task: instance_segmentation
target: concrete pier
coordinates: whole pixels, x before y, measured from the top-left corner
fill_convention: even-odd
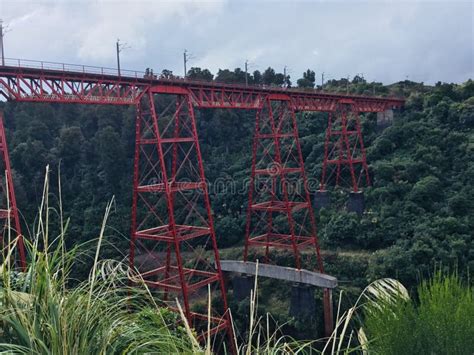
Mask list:
[[[327,190],[317,190],[314,199],[314,203],[315,209],[320,210],[318,209],[325,208],[329,208],[330,206],[330,197]]]
[[[233,289],[233,294],[237,301],[241,301],[248,297],[250,297],[251,291],[254,287],[255,277],[251,275],[244,274],[236,276],[232,279]]]
[[[362,215],[365,209],[365,200],[363,191],[359,191],[355,192],[350,192],[349,199],[347,203],[347,209],[348,211],[357,213],[358,215]]]
[[[316,305],[314,295],[315,290],[313,286],[302,284],[296,283],[292,285],[289,315],[299,319],[303,319],[315,314],[316,309]]]

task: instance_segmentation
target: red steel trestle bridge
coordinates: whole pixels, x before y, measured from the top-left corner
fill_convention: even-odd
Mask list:
[[[178,296],[188,321],[205,337],[208,316],[195,310],[192,303],[206,294],[210,284],[219,297],[220,309],[214,306],[210,332],[232,335],[232,330],[208,191],[196,126],[195,110],[203,108],[256,110],[256,120],[253,148],[244,255],[245,262],[249,257],[249,249],[253,248],[263,253],[263,263],[269,263],[272,248],[288,250],[294,257],[294,268],[303,269],[301,254],[302,249],[314,250],[319,273],[325,274],[318,243],[315,219],[308,189],[297,126],[296,113],[310,111],[329,112],[320,190],[324,191],[330,179],[340,184],[346,173],[353,192],[358,192],[361,184],[370,185],[370,181],[359,119],[360,113],[379,112],[403,106],[403,99],[332,94],[319,91],[257,86],[232,85],[175,78],[171,79],[151,77],[138,72],[121,71],[121,75],[112,69],[7,59],[5,65],[0,67],[0,95],[9,101],[89,104],[100,105],[136,105],[136,127],[130,253],[130,266],[138,270],[149,287],[159,289],[172,308],[174,298]],[[9,206],[0,211],[2,220],[10,219],[19,237],[19,265],[24,268],[26,264],[3,127],[1,125],[0,146],[10,192]],[[332,319],[329,290],[324,291],[324,303],[326,332],[332,331]],[[213,250],[212,261],[203,256],[202,250]],[[299,183],[304,189],[290,188]]]

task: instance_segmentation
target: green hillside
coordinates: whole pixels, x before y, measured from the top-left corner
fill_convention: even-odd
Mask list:
[[[355,294],[370,281],[380,277],[395,277],[411,288],[419,279],[432,273],[436,265],[465,274],[474,267],[474,82],[470,80],[461,85],[437,83],[434,87],[407,81],[387,86],[377,83],[368,83],[356,76],[350,83],[345,79],[329,81],[324,89],[331,91],[383,95],[402,95],[407,98],[405,109],[395,113],[393,125],[378,132],[375,114],[364,115],[362,123],[373,186],[365,190],[367,213],[360,217],[343,209],[347,194],[331,189],[333,208],[321,211],[317,216],[319,235],[326,259],[328,272],[338,277],[343,288]],[[67,242],[70,246],[98,235],[106,203],[115,194],[116,202],[109,222],[108,237],[111,244],[104,248],[104,257],[122,257],[127,253],[131,202],[134,137],[134,108],[46,104],[0,103],[5,113],[5,122],[19,209],[30,226],[34,221],[41,198],[45,166],[50,163],[54,187],[60,165],[64,210],[71,219]],[[209,181],[218,242],[225,255],[237,257],[243,242],[247,194],[243,186],[250,173],[252,137],[255,111],[202,110],[197,113],[198,129],[207,177]],[[325,113],[304,113],[297,116],[306,169],[310,179],[317,182],[320,176],[324,147]],[[290,79],[268,70],[258,76],[255,72],[249,81],[280,85]],[[217,81],[242,82],[242,71],[219,71]],[[297,83],[302,87],[314,85],[314,76],[307,72]],[[190,72],[193,78],[207,78],[209,73],[192,68]],[[76,277],[84,277],[88,272],[86,264],[75,270]],[[277,287],[267,281],[267,293]],[[274,311],[282,310],[284,305],[274,305]],[[279,255],[280,260],[288,260],[284,255]]]

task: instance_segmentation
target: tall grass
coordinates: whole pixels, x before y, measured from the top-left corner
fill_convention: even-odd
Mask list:
[[[127,266],[119,261],[106,261],[100,262],[98,257],[103,239],[105,226],[110,211],[111,203],[108,204],[100,234],[97,239],[95,263],[88,279],[73,288],[68,287],[69,275],[82,246],[77,246],[72,250],[66,251],[64,241],[68,223],[61,223],[59,234],[52,238],[50,227],[50,214],[58,212],[49,206],[49,186],[47,169],[42,202],[32,241],[27,246],[30,257],[28,269],[25,273],[18,273],[10,267],[9,260],[5,260],[1,271],[2,283],[0,290],[0,351],[13,353],[38,354],[101,354],[130,353],[168,353],[199,352],[200,348],[189,338],[184,329],[176,326],[177,316],[157,306],[153,298],[145,288],[128,288],[128,280],[131,275]]]
[[[456,274],[444,275],[440,272],[436,272],[432,279],[422,282],[417,290],[415,299],[408,299],[400,297],[390,300],[382,299],[366,304],[364,313],[365,317],[364,324],[365,333],[370,340],[369,349],[375,353],[388,354],[470,354],[474,353],[474,286],[463,283]]]
[[[107,205],[100,233],[94,241],[95,249],[94,263],[88,279],[71,288],[70,275],[83,249],[90,248],[91,244],[77,245],[71,250],[66,250],[65,242],[69,221],[63,219],[61,196],[59,200],[59,210],[49,206],[49,172],[47,168],[42,200],[33,234],[26,246],[30,257],[27,272],[16,272],[10,259],[14,253],[15,241],[8,245],[7,256],[0,268],[0,351],[9,353],[40,354],[60,354],[211,353],[213,339],[209,337],[204,347],[199,345],[194,332],[187,323],[183,313],[177,314],[160,307],[141,279],[121,261],[107,260],[100,261],[100,252],[113,200]],[[258,316],[258,274],[250,297],[249,324],[244,339],[232,339],[239,354],[336,354],[363,353],[398,354],[402,353],[455,354],[472,353],[474,348],[474,290],[472,286],[463,284],[456,275],[444,276],[437,272],[434,277],[419,286],[416,300],[411,300],[406,289],[394,279],[381,279],[367,286],[353,306],[344,312],[338,305],[335,329],[330,338],[311,341],[297,341],[281,333],[282,326],[277,326],[270,315]],[[50,227],[52,213],[61,223],[55,236]],[[130,279],[144,287],[129,287]],[[209,295],[208,303],[210,315],[211,299]]]
[[[282,325],[277,326],[269,312],[262,316],[257,314],[258,304],[258,260],[257,262],[255,280],[253,290],[251,290],[249,312],[249,327],[243,339],[239,342],[236,341],[236,348],[239,354],[245,355],[256,354],[314,354],[318,353],[315,347],[315,341],[298,341],[289,336],[282,334]]]
[[[22,354],[102,354],[157,353],[161,354],[190,353],[200,353],[211,354],[213,339],[209,338],[203,347],[197,342],[195,333],[187,323],[183,312],[174,313],[157,305],[156,300],[138,275],[132,272],[124,262],[111,260],[100,260],[101,247],[105,241],[104,235],[113,200],[107,206],[99,236],[89,243],[74,246],[73,250],[66,250],[65,241],[70,221],[63,218],[60,179],[58,209],[50,206],[49,171],[47,167],[42,199],[33,232],[26,244],[29,257],[27,271],[23,273],[15,270],[9,256],[5,259],[0,271],[0,352]],[[257,316],[257,282],[254,291],[249,312],[252,320],[248,333],[248,339],[240,341],[233,339],[239,354],[291,354],[306,353],[312,342],[297,342],[278,331],[270,331],[271,316]],[[71,272],[85,250],[94,248],[94,263],[87,280],[77,284],[76,280],[71,281]],[[51,227],[53,218],[59,219],[59,227],[55,236]],[[14,253],[15,241],[8,246],[11,257]],[[141,283],[143,287],[128,287],[131,278],[134,284]],[[207,300],[211,308],[211,297]],[[176,306],[181,309],[179,302]]]

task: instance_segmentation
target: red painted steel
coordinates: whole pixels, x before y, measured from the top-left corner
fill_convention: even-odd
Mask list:
[[[368,169],[359,116],[360,108],[356,105],[350,102],[342,102],[337,105],[335,110],[329,113],[326,134],[323,166],[320,186],[320,190],[324,191],[328,183],[334,179],[336,186],[347,185],[351,186],[353,192],[358,192],[361,184],[365,184],[365,186],[370,186],[371,182]]]
[[[149,84],[141,83],[133,79],[123,80],[119,77],[94,74],[55,72],[44,70],[16,68],[5,68],[0,68],[0,94],[8,100],[28,102],[48,102],[71,103],[94,104],[131,105],[136,103],[139,99],[143,90],[149,87]]]
[[[130,255],[130,266],[138,270],[145,282],[150,288],[160,290],[166,303],[171,307],[176,307],[175,296],[180,300],[185,315],[191,326],[195,326],[200,335],[205,336],[207,329],[202,323],[206,323],[207,316],[192,308],[200,301],[207,299],[208,286],[212,288],[214,298],[211,335],[223,331],[232,339],[232,328],[217,246],[210,203],[196,127],[196,121],[190,95],[182,90],[171,91],[158,86],[144,93],[137,108],[136,136]],[[220,311],[216,304],[222,305]]]
[[[1,236],[2,254],[8,253],[9,247],[13,245],[14,239],[17,238],[16,246],[14,251],[12,254],[14,257],[14,264],[24,270],[26,269],[26,260],[24,244],[20,223],[18,210],[16,200],[8,151],[3,122],[3,113],[0,111],[0,152],[4,168],[1,180],[1,188],[2,192],[1,196],[0,215],[0,219],[3,224],[1,231],[2,235]]]
[[[324,274],[324,268],[317,237],[316,225],[310,197],[299,139],[295,111],[289,97],[274,95],[272,99],[268,98],[257,112],[252,154],[251,178],[250,182],[247,215],[244,261],[248,261],[250,248],[255,248],[257,253],[264,252],[264,263],[270,263],[270,250],[276,248],[289,251],[294,257],[295,267],[299,269],[303,267],[301,255],[302,250],[307,249],[314,250],[317,260],[318,271]],[[324,290],[324,306],[326,334],[330,335],[333,327],[330,300],[330,291]]]
[[[296,111],[333,111],[339,100],[350,100],[357,104],[360,112],[380,112],[392,107],[402,107],[404,99],[335,94],[318,91],[260,85],[225,84],[216,82],[198,81],[175,77],[169,78],[153,76],[142,72],[121,70],[120,76],[115,69],[66,64],[23,60],[6,59],[6,66],[0,66],[0,95],[10,100],[33,102],[49,102],[95,104],[128,105],[138,103],[142,94],[151,87],[161,86],[171,90],[185,89],[191,94],[193,106],[201,108],[258,109],[269,95],[282,95],[289,96]]]
[[[163,77],[137,72],[66,64],[7,59],[6,66],[0,66],[0,96],[12,101],[123,105],[137,105],[130,256],[130,266],[137,268],[149,286],[162,292],[165,300],[173,308],[172,293],[182,303],[187,320],[201,332],[200,321],[207,322],[207,316],[192,309],[194,304],[205,296],[208,286],[215,286],[223,311],[213,310],[211,334],[225,331],[232,337],[232,331],[213,224],[212,215],[197,134],[194,108],[249,109],[257,110],[256,130],[253,147],[252,171],[244,255],[247,260],[250,246],[264,248],[265,262],[270,262],[270,248],[287,249],[294,255],[296,267],[302,267],[301,250],[308,247],[315,251],[319,271],[324,273],[298,136],[295,111],[331,111],[325,147],[325,158],[321,185],[323,190],[329,177],[327,171],[333,164],[337,169],[337,183],[341,178],[341,167],[349,164],[353,190],[357,191],[359,184],[354,166],[361,163],[366,176],[366,183],[370,184],[358,117],[353,118],[348,108],[355,112],[379,112],[404,105],[403,99],[334,94],[319,91],[263,86],[249,86]],[[332,328],[332,321],[330,291],[324,290],[324,306],[326,333]],[[351,139],[356,136],[361,156],[353,155]],[[3,152],[4,162],[9,161],[5,145]],[[335,136],[337,144],[331,143]]]

